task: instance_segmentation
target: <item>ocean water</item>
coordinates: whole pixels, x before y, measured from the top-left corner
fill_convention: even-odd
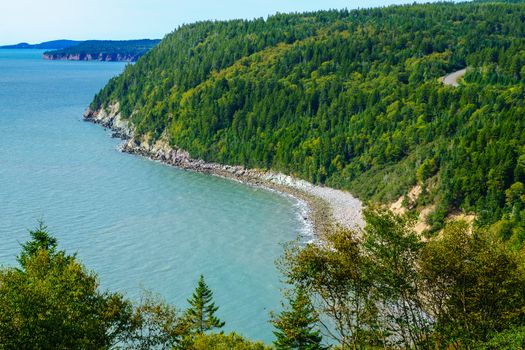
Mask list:
[[[119,63],[47,61],[40,59],[42,51],[30,50],[0,50],[0,241],[0,265],[14,266],[21,242],[28,240],[27,230],[36,226],[38,220],[43,219],[63,249],[71,253],[76,252],[85,265],[98,273],[102,288],[124,292],[127,297],[137,301],[143,290],[152,290],[180,308],[187,307],[186,299],[191,295],[201,272],[214,292],[216,304],[220,307],[218,316],[226,322],[226,331],[235,330],[244,335],[270,342],[272,337],[268,311],[279,310],[282,284],[274,262],[283,252],[282,244],[296,238],[304,227],[298,214],[300,209],[294,200],[266,190],[252,187],[229,180],[173,168],[135,156],[121,153],[116,149],[120,141],[110,138],[109,132],[98,126],[82,121],[82,114],[96,92],[112,77],[120,73],[125,65]]]

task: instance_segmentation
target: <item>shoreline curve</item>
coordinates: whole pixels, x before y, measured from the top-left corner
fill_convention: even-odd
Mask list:
[[[124,141],[119,148],[122,152],[139,155],[165,164],[183,169],[231,179],[252,186],[262,187],[296,199],[300,205],[304,205],[307,209],[301,213],[307,231],[311,231],[314,238],[318,238],[335,224],[346,228],[359,229],[364,227],[364,221],[362,213],[363,205],[361,201],[348,192],[327,187],[315,185],[304,180],[298,179],[288,175],[267,170],[253,169],[247,169],[241,166],[226,165],[215,163],[209,163],[202,160],[191,158],[188,152],[176,148],[172,148],[164,135],[153,143],[146,137],[134,138],[134,127],[126,120],[122,118],[119,109],[118,103],[96,111],[88,108],[84,114],[83,119],[112,130],[112,137],[119,138]]]

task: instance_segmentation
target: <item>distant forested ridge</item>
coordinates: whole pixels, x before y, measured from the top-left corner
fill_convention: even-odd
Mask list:
[[[68,40],[52,40],[54,41],[49,41],[36,44],[22,43],[11,45],[0,46],[0,49],[34,49],[55,50],[62,49],[77,45],[81,42],[80,41]]]
[[[145,39],[141,40],[107,41],[92,40],[81,42],[77,45],[53,51],[48,51],[43,54],[43,58],[51,60],[81,60],[116,61],[126,61],[133,62],[135,61],[160,42],[160,40],[154,40]]]
[[[525,83],[525,3],[494,3],[473,2],[424,4],[357,10],[326,11],[298,14],[279,14],[266,19],[201,22],[180,27],[98,93],[90,106],[94,111],[118,103],[122,115],[133,123],[138,136],[167,137],[172,145],[187,150],[194,157],[216,162],[271,169],[288,173],[313,182],[350,190],[365,200],[391,202],[418,183],[424,188],[415,206],[436,205],[428,221],[438,228],[447,214],[456,209],[478,213],[479,223],[492,223],[502,219],[507,227],[522,227],[525,220]],[[469,66],[463,83],[457,88],[440,84],[440,76]]]

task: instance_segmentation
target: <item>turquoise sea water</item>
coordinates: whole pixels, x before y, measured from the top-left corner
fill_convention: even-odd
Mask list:
[[[59,240],[61,247],[71,253],[76,252],[85,265],[99,274],[102,287],[122,291],[130,298],[137,299],[143,288],[157,292],[180,308],[186,307],[186,299],[190,296],[201,272],[214,291],[220,317],[227,323],[226,330],[235,330],[252,338],[272,341],[271,327],[268,323],[268,312],[280,308],[280,277],[273,262],[282,254],[282,243],[293,240],[303,228],[298,213],[300,209],[293,200],[265,190],[250,187],[233,181],[181,170],[117,151],[118,142],[99,126],[81,121],[82,114],[96,92],[112,77],[122,71],[125,65],[118,63],[47,61],[40,59],[42,51],[0,50],[0,240],[0,265],[14,265],[20,242],[28,239],[27,229],[33,228],[39,219],[45,220],[50,230]]]

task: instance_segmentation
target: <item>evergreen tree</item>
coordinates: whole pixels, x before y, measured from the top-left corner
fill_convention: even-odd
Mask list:
[[[20,254],[17,258],[18,261],[22,267],[25,267],[27,260],[36,254],[40,250],[44,250],[48,252],[51,256],[55,255],[58,242],[56,238],[52,236],[48,233],[47,228],[43,221],[39,221],[38,227],[33,230],[28,230],[31,237],[31,240],[23,244],[21,244],[22,250]]]
[[[214,315],[219,308],[213,303],[213,293],[205,282],[202,274],[199,279],[197,287],[191,298],[188,300],[190,307],[186,312],[186,317],[190,331],[200,334],[216,328],[221,328],[226,324]]]
[[[323,349],[321,344],[322,338],[319,331],[315,329],[318,321],[318,317],[304,289],[298,288],[294,294],[293,299],[289,298],[290,308],[284,310],[276,317],[272,321],[276,329],[274,332],[276,339],[274,342],[276,349],[290,350],[295,349],[308,350]]]

